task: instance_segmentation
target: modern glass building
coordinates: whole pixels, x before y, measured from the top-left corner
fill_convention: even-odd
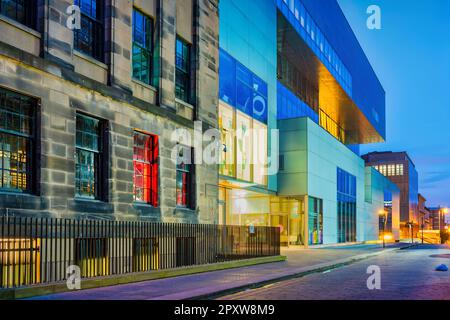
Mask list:
[[[385,140],[385,93],[367,58],[336,1],[294,0],[225,0],[220,2],[219,121],[223,145],[220,170],[219,191],[219,222],[228,224],[280,226],[281,240],[284,245],[312,245],[366,241],[379,239],[379,214],[393,204],[394,225],[398,215],[397,188],[376,171],[366,169],[364,161],[359,155],[359,144],[382,142]],[[266,175],[267,167],[279,163],[278,173]],[[245,134],[251,129],[258,129],[262,134]],[[266,161],[253,161],[262,157]]]

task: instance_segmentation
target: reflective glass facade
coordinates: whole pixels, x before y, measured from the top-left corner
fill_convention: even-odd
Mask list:
[[[266,125],[267,135],[262,141],[268,148],[263,152],[269,157],[272,144],[270,130],[277,129],[277,12],[275,3],[271,0],[228,0],[219,2],[219,30],[220,34],[219,41],[220,52],[219,75],[219,99],[244,114],[249,116],[260,125]],[[277,175],[265,176],[264,188],[276,192],[277,188]]]
[[[296,95],[290,90],[286,87],[280,82],[277,82],[277,100],[278,98],[277,107],[277,116],[279,120],[292,118],[305,117],[305,116],[311,118],[314,122],[319,123],[319,118],[318,114]]]
[[[319,1],[315,0],[299,0],[312,19],[343,65],[351,75],[351,98],[376,130],[382,138],[386,139],[385,102],[385,92],[380,82],[349,24],[338,3],[336,0]],[[297,30],[299,23],[295,17],[295,10],[293,16],[291,10],[288,6],[292,0],[281,0],[275,0],[279,7],[283,6],[290,16],[289,20]],[[334,74],[335,77],[345,90],[345,87],[339,77]],[[322,52],[317,56],[322,60]]]
[[[356,205],[357,201],[356,196],[356,177],[339,168],[337,170],[337,212],[338,234],[338,243],[352,242],[356,242]]]
[[[335,50],[308,11],[300,0],[275,0],[279,9],[288,20],[298,33],[337,80],[350,97],[352,96],[352,77],[350,73]]]

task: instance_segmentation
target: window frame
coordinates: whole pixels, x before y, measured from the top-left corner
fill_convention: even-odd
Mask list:
[[[92,16],[92,15],[85,12],[81,9],[81,0],[74,0],[74,5],[78,5],[80,9],[81,21],[81,25],[79,30],[74,30],[74,48],[78,51],[91,57],[101,62],[104,62],[104,45],[105,41],[104,37],[105,33],[104,16],[104,11],[105,5],[104,0],[91,0],[91,6],[90,8],[92,12],[92,2],[95,1],[96,5],[96,17]],[[91,26],[93,27],[89,29],[89,38],[91,45],[88,51],[82,49],[79,44],[82,31],[83,19],[87,19]]]
[[[132,78],[139,81],[152,86],[153,70],[153,64],[154,42],[154,31],[155,33],[154,19],[150,16],[146,14],[141,10],[133,6],[132,21],[132,57],[131,61],[132,67]],[[134,55],[134,50],[135,46],[140,50],[145,51],[148,55],[148,79],[143,79],[136,76],[134,72],[134,62],[135,64]],[[142,45],[135,41],[135,30],[136,14],[141,14],[145,22],[145,26],[150,28],[150,30],[146,32],[146,41],[148,41],[148,48],[143,47]],[[140,53],[141,59],[140,65],[142,69],[142,52]]]
[[[188,168],[181,168],[179,164],[176,162],[176,189],[176,205],[178,208],[189,209],[194,209],[195,205],[195,172],[194,151],[191,147],[181,144],[177,144],[177,161],[180,153],[180,149],[190,152],[190,164],[184,164]],[[185,199],[186,199],[185,203],[179,203],[178,195],[179,191],[179,173],[183,174],[186,174],[186,180],[185,185],[182,181],[181,192],[183,198],[183,187],[186,186]],[[182,157],[185,157],[184,152]]]
[[[90,119],[98,121],[97,144],[98,150],[79,145],[77,141],[78,131],[76,124],[75,127],[76,132],[75,143],[75,199],[88,200],[107,201],[108,181],[108,168],[107,163],[108,155],[105,153],[108,148],[109,125],[108,121],[100,119],[96,117],[79,112],[76,112],[76,123],[78,117]],[[94,171],[94,196],[86,196],[79,193],[77,185],[77,164],[77,152],[80,151],[89,152],[95,156],[94,161],[95,168]]]
[[[143,132],[136,130],[133,133],[133,142],[134,140],[133,149],[133,201],[140,204],[141,203],[148,204],[154,207],[158,207],[159,193],[159,137],[156,135]],[[136,197],[136,164],[141,162],[144,166],[148,166],[150,172],[148,176],[149,184],[149,188],[146,190],[145,186],[143,187],[144,193],[147,192],[148,201],[142,200],[138,200]],[[149,159],[148,161],[145,159],[137,159],[136,155],[136,150],[138,147],[136,144],[136,135],[144,136],[151,141],[151,147],[147,149],[144,146],[143,153],[148,152],[150,153],[143,157]],[[157,190],[152,190],[154,186]],[[144,180],[145,181],[144,175],[142,175]],[[144,195],[144,199],[147,197]],[[156,179],[156,182],[153,180]]]
[[[26,178],[26,189],[14,188],[3,188],[3,179],[4,171],[13,172],[10,169],[6,170],[3,169],[3,155],[0,159],[2,166],[0,170],[0,191],[5,192],[19,194],[38,194],[38,182],[39,178],[38,171],[38,167],[40,166],[39,157],[36,146],[37,146],[37,139],[40,125],[39,120],[39,109],[40,103],[38,99],[32,97],[6,88],[0,87],[0,110],[3,110],[1,101],[2,94],[5,94],[5,101],[8,94],[20,98],[19,100],[26,99],[30,102],[30,113],[24,117],[28,117],[30,122],[28,124],[29,130],[28,134],[18,131],[5,128],[0,128],[0,134],[7,136],[15,137],[19,139],[26,139],[27,143],[27,159],[25,172],[16,170],[16,174],[25,174]],[[13,114],[20,115],[20,113],[12,112]],[[0,150],[2,150],[1,143],[0,145]]]
[[[191,53],[192,45],[181,37],[177,35],[175,42],[175,70],[176,68],[175,77],[175,94],[176,98],[183,101],[187,103],[191,103],[191,60],[190,62],[191,57]],[[184,96],[181,95],[180,91],[179,80],[180,76],[184,77]],[[178,58],[185,62],[185,68],[183,69],[179,67]],[[178,51],[178,46],[179,42],[182,46],[183,52],[181,57],[179,56]],[[184,47],[186,50],[186,57],[183,57],[184,53]]]

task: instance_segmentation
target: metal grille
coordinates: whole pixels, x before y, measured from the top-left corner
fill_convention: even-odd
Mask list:
[[[82,278],[87,278],[116,275],[215,263],[235,260],[269,256],[276,256],[280,254],[280,237],[279,228],[271,227],[222,226],[216,225],[157,223],[130,221],[80,220],[49,218],[9,217],[0,216],[0,288],[11,288],[64,281],[67,279],[67,267],[76,265],[80,268]]]

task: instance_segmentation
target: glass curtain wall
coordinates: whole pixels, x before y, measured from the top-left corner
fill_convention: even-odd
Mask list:
[[[308,197],[308,223],[309,241],[309,245],[314,245],[323,244],[323,201],[324,200],[312,197]]]
[[[267,180],[266,171],[268,142],[267,131],[267,126],[262,123],[231,107],[222,102],[219,105],[219,126],[221,133],[221,138],[222,146],[219,170],[219,174],[248,182],[253,182],[260,185],[267,185]]]
[[[337,170],[337,211],[338,233],[338,243],[352,242],[356,242],[356,177],[339,168]]]

